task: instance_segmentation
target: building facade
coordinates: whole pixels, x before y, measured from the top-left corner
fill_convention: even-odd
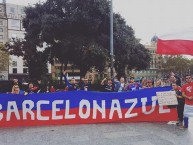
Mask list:
[[[67,65],[66,74],[67,72],[67,78],[69,79],[74,78],[78,80],[80,79],[80,69],[76,67],[76,66],[69,62]],[[59,59],[55,59],[54,62],[53,66],[52,64],[51,66],[51,70],[52,78],[56,79],[57,80],[61,79],[60,78],[60,74],[61,64],[58,60]]]
[[[5,1],[0,2],[0,43],[4,44],[10,40],[11,39],[19,38],[20,39],[24,39],[25,35],[25,30],[22,26],[22,20],[25,16],[24,10],[24,6],[17,5],[13,4],[5,3]],[[156,49],[156,44],[157,38],[158,37],[154,36],[151,41],[151,45],[146,45],[145,48],[148,49],[151,54],[152,60],[151,58],[150,67],[149,69],[138,71],[132,70],[130,73],[134,74],[135,77],[139,77],[139,78],[143,77],[150,78],[158,78],[160,77],[159,73],[159,69],[161,69],[161,57],[155,53]],[[28,76],[28,69],[25,64],[22,57],[12,56],[10,56],[9,74],[9,78],[11,79],[17,77],[17,78],[21,76],[22,77]],[[55,61],[54,65],[51,66],[49,63],[48,68],[48,73],[51,73],[53,78],[57,78],[58,79],[60,71],[60,68],[61,64],[57,61]],[[75,66],[70,63],[69,63],[67,67],[67,73],[69,74],[69,78],[74,77],[78,79],[80,76],[80,70]],[[110,76],[110,69],[106,68],[104,75],[104,77],[106,77]],[[96,72],[95,76],[99,73],[97,72]]]
[[[6,8],[6,4],[4,0],[1,0],[0,3],[0,45],[2,45],[6,43],[8,39],[7,39],[8,37],[7,34],[8,36],[7,31],[8,33],[7,28],[7,23]],[[1,70],[0,71],[0,80],[7,80],[8,78],[8,67],[2,67],[0,66]],[[0,63],[0,65],[3,65],[3,64]],[[9,63],[8,61],[7,64]],[[3,68],[5,69],[2,69]]]
[[[138,71],[132,70],[131,73],[134,74],[135,77],[140,78],[142,77],[151,79],[152,78],[161,78],[161,71],[160,71],[162,67],[162,56],[157,54],[156,55],[157,43],[157,39],[158,39],[156,35],[154,36],[153,36],[151,40],[151,44],[149,45],[145,45],[145,49],[146,47],[147,51],[148,49],[151,55],[151,58],[150,67],[145,70],[142,70]]]
[[[6,3],[6,11],[8,28],[7,29],[8,37],[8,41],[12,39],[24,39],[25,33],[25,31],[22,26],[22,20],[24,16],[25,18],[24,7],[25,6],[21,6],[13,4]],[[28,69],[25,64],[22,57],[18,57],[13,55],[10,56],[9,74],[9,78],[12,79],[18,77],[16,78],[21,78],[29,76],[28,75]]]
[[[8,36],[7,31],[7,25],[6,10],[6,4],[2,3],[0,3],[0,44],[5,44],[7,41],[7,34]]]
[[[0,44],[4,44],[12,39],[19,39],[23,40],[25,36],[25,29],[23,28],[22,21],[25,16],[24,9],[25,6],[18,5],[14,4],[6,3],[6,1],[5,0],[1,0],[0,3]],[[23,78],[27,78],[28,74],[28,67],[27,67],[25,62],[24,62],[22,57],[18,57],[13,55],[11,55],[8,69],[7,73],[6,73],[8,77],[6,77],[6,79],[10,78],[9,79],[17,78],[21,79]],[[48,73],[51,73],[51,66],[52,65],[48,64]],[[3,71],[4,73],[5,76],[5,71]]]

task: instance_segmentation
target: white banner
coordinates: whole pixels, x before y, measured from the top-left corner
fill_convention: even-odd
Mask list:
[[[158,104],[161,105],[178,105],[177,97],[176,96],[176,92],[174,91],[166,91],[164,92],[156,92],[156,93],[158,100]]]

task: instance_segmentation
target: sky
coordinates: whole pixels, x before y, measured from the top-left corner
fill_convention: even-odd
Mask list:
[[[140,39],[142,44],[149,44],[151,40],[151,39],[154,35],[158,35],[159,36],[169,32],[175,31],[179,29],[184,29],[188,28],[193,27],[193,0],[113,0],[113,8],[114,12],[121,14],[121,15],[126,21],[127,25],[131,26],[135,31],[135,36]],[[22,5],[33,4],[41,0],[7,0],[7,3],[11,3],[18,4]],[[46,0],[42,0],[40,1],[44,1]]]

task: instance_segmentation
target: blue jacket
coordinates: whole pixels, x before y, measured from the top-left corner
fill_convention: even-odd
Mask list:
[[[63,75],[64,77],[65,82],[68,88],[68,91],[77,91],[78,89],[77,85],[75,84],[73,84],[69,83],[69,82],[66,77],[66,75]]]
[[[115,91],[118,92],[121,86],[121,82],[117,81],[113,81],[113,82],[115,85]],[[124,90],[125,85],[125,83],[123,89],[122,87],[121,92],[125,91],[125,88]]]

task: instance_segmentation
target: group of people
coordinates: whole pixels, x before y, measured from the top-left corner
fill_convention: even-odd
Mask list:
[[[41,80],[37,80],[37,83],[35,85],[32,83],[22,85],[18,80],[19,79],[13,79],[13,82],[11,92],[13,94],[26,94],[24,95],[35,93],[41,93],[45,92],[55,91],[55,88],[53,91],[53,86],[51,86],[50,91],[47,89],[47,91],[43,91],[45,90],[42,88]]]
[[[139,90],[145,88],[153,88],[154,86],[153,81],[151,80],[141,80],[141,83],[136,81],[134,77],[130,77],[129,81],[127,82],[124,77],[120,77],[120,79],[119,80],[115,78],[116,79],[110,79],[104,78],[101,82],[102,87],[104,92],[117,92],[132,91]]]
[[[114,92],[133,91],[138,90],[144,88],[150,88],[154,87],[154,82],[151,80],[144,80],[146,79],[141,80],[141,83],[135,81],[134,77],[130,77],[130,79],[127,83],[126,80],[124,77],[120,77],[120,79],[119,80],[115,78],[113,79],[105,78],[101,81],[100,86],[101,84],[101,91],[106,92]],[[42,85],[41,80],[37,80],[35,83],[31,83],[23,85],[17,80],[19,79],[13,79],[13,81],[11,93],[14,94],[26,94],[39,93],[56,92],[57,90],[57,88],[56,88],[52,85],[44,87]],[[89,91],[93,91],[94,77],[93,75],[90,79],[83,77],[81,78],[79,82],[77,82],[75,78],[68,80],[66,76],[66,72],[64,70],[63,74],[65,85],[65,86],[62,90],[60,89],[59,91],[75,91],[80,90]],[[155,86],[161,86],[161,80],[159,84],[160,85],[156,85],[159,80],[155,83]],[[26,86],[24,87],[21,86]]]
[[[187,128],[188,128],[188,123],[189,117],[192,117],[193,115],[193,83],[191,75],[186,75],[186,85],[185,83],[182,87],[182,97],[185,98],[185,102],[184,109],[182,108],[183,109],[184,122],[184,126],[182,127]],[[179,104],[180,105],[180,101]],[[181,106],[182,107],[182,104]]]
[[[123,77],[120,77],[120,79],[114,78],[113,79],[109,78],[105,78],[101,81],[100,86],[101,84],[101,91],[104,92],[115,92],[132,91],[139,90],[145,88],[153,88],[154,86],[158,87],[162,86],[161,84],[161,80],[157,80],[155,84],[154,85],[154,81],[150,79],[149,80],[145,79],[143,79],[142,78],[141,83],[136,81],[134,77],[130,77],[129,81],[125,81],[127,80]],[[81,79],[79,83],[78,84],[74,78],[72,78],[69,82],[68,80],[65,74],[66,74],[64,71],[63,75],[64,75],[65,84],[67,85],[66,90],[71,91],[81,90],[90,91],[92,90],[92,85],[94,82],[94,78],[92,75],[92,79],[82,78]]]
[[[80,90],[89,91],[93,91],[94,77],[93,75],[90,79],[83,77],[81,78],[79,82],[74,78],[73,78],[69,80],[67,78],[66,73],[64,70],[63,74],[65,85],[66,86],[62,89],[58,89],[53,86],[55,85],[43,86],[41,80],[38,80],[34,83],[30,83],[26,85],[23,85],[26,87],[22,87],[22,84],[17,80],[19,79],[13,79],[13,83],[11,93],[16,94],[23,94],[42,93],[52,92],[61,91],[75,91]],[[159,79],[155,81],[152,79],[143,79],[136,81],[134,77],[130,77],[128,81],[125,77],[120,77],[119,79],[115,78],[111,79],[112,78],[105,78],[101,81],[100,86],[101,84],[100,89],[103,92],[114,92],[133,91],[138,90],[146,88],[160,87],[163,86],[163,82]]]
[[[178,103],[178,105],[174,106],[167,106],[170,107],[175,107],[177,108],[178,116],[178,122],[175,124],[181,127],[179,128],[188,128],[188,117],[193,116],[193,83],[191,75],[186,75],[186,81],[182,86],[181,81],[181,79],[173,73],[172,72],[169,78],[169,82],[172,88],[172,91],[175,91]],[[134,77],[130,77],[129,81],[126,82],[124,77],[120,77],[119,81],[117,78],[111,79],[105,78],[101,81],[101,85],[102,91],[107,92],[117,92],[130,91],[134,91],[146,88],[161,87],[162,83],[161,79],[156,81],[143,79],[139,82],[135,81]],[[80,82],[76,83],[78,82],[73,78],[69,81],[66,76],[66,72],[64,70],[63,74],[66,87],[62,90],[67,91],[75,91],[79,90],[90,91],[92,90],[92,86],[94,82],[94,77],[91,78],[93,79],[81,78]],[[35,85],[31,83],[28,84],[28,88],[23,91],[20,89],[20,85],[17,79],[13,79],[13,85],[11,93],[16,94],[25,94],[40,93],[51,92],[55,92],[56,90],[53,86],[47,87],[46,91],[44,90],[43,92],[41,84],[41,80],[37,81],[36,85]]]
[[[172,91],[175,91],[178,103],[179,104],[175,106],[167,106],[170,107],[175,107],[177,108],[178,118],[178,122],[175,124],[181,129],[187,129],[188,127],[188,125],[189,117],[193,117],[193,83],[192,76],[189,74],[188,73],[185,77],[186,82],[182,85],[180,79],[176,76],[173,74],[171,74],[170,79],[169,78],[172,87]]]
[[[53,85],[48,86],[44,86],[41,81],[42,80],[38,80],[34,83],[31,83],[23,85],[17,80],[19,79],[13,79],[13,81],[12,88],[10,93],[15,94],[24,94],[24,95],[36,93],[44,93],[60,91],[75,91],[79,90],[90,91],[92,90],[92,86],[94,82],[94,77],[90,80],[86,78],[81,78],[80,82],[78,84],[77,82],[74,77],[69,82],[66,76],[66,72],[64,72],[63,75],[65,83],[65,87],[62,89],[57,90]],[[26,87],[21,87],[24,86]]]

